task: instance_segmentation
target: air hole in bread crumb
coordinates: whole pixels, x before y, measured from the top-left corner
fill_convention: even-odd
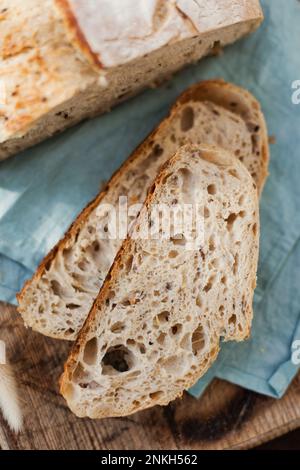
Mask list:
[[[227,219],[225,219],[225,221],[227,224],[227,230],[230,231],[232,230],[233,225],[236,220],[238,216],[238,214],[232,213],[232,215],[231,213]]]
[[[125,264],[126,268],[126,273],[129,274],[132,268],[133,260],[133,255],[132,255],[127,258],[129,259],[127,259]]]
[[[112,333],[117,334],[121,333],[125,328],[125,324],[123,322],[117,321],[119,322],[116,322],[112,325],[110,329]]]
[[[169,258],[170,258],[172,259],[177,257],[178,256],[178,252],[174,250],[172,250],[169,252],[169,256],[168,254]]]
[[[238,203],[241,207],[243,205],[245,200],[245,196],[243,195],[241,195],[239,199]]]
[[[212,184],[208,186],[207,189],[208,194],[213,195],[214,195],[218,192],[217,191],[216,185]]]
[[[87,230],[90,235],[94,234],[96,230],[95,227],[89,225],[87,228]]]
[[[178,170],[178,174],[181,178],[181,184],[184,192],[188,191],[191,186],[192,188],[194,178],[193,175],[192,171],[187,168],[183,167]]]
[[[203,350],[203,349],[205,345],[205,338],[204,331],[202,325],[199,325],[194,331],[192,335],[192,350],[194,355],[197,356],[200,351]]]
[[[210,212],[208,208],[206,207],[204,207],[204,218],[209,218],[210,216]]]
[[[161,324],[163,324],[169,321],[170,313],[167,311],[163,311],[154,318],[156,318],[158,323]]]
[[[88,375],[85,371],[81,363],[78,363],[78,364],[75,369],[72,375],[72,378],[75,383],[77,383],[83,379],[85,379],[89,376]]]
[[[194,111],[192,107],[188,106],[183,110],[181,118],[181,130],[184,132],[186,132],[193,128],[194,122]]]
[[[135,370],[131,372],[127,375],[126,379],[127,377],[127,380],[134,379],[140,375],[141,375],[141,371],[139,370]]]
[[[238,173],[236,169],[229,169],[228,172],[230,175],[238,179],[239,179]]]
[[[228,324],[234,326],[236,323],[237,318],[235,314],[232,314],[234,315],[230,315],[232,316],[230,317],[228,322],[230,323]]]
[[[76,309],[81,307],[81,305],[75,304],[67,304],[66,307],[70,310],[76,310]]]
[[[50,285],[54,295],[60,296],[62,291],[62,287],[58,281],[54,280],[53,279],[50,283]]]
[[[184,360],[184,358],[180,356],[171,356],[167,358],[159,360],[158,363],[162,365],[162,366],[166,371],[167,373],[174,374],[179,374],[181,370],[185,365]]]
[[[210,291],[211,290],[215,279],[215,275],[213,276],[211,276],[208,281],[206,285],[205,285],[203,289],[206,293]]]
[[[181,333],[182,329],[182,325],[178,323],[178,324],[175,325],[171,327],[171,331],[173,335],[177,335]]]
[[[83,259],[78,263],[78,267],[82,272],[89,271],[90,267],[90,263],[87,259]]]
[[[65,335],[64,335],[66,338],[73,335],[75,332],[76,331],[72,328],[69,328],[69,329],[65,331]]]
[[[215,245],[214,236],[211,236],[209,239],[209,250],[211,251],[215,251],[216,247]]]
[[[102,371],[103,375],[114,375],[118,373],[123,373],[128,371],[132,368],[134,360],[134,356],[132,352],[127,348],[123,345],[118,345],[112,347],[108,349],[102,360]]]
[[[233,274],[236,275],[238,271],[239,260],[239,256],[237,252],[234,257],[233,270]]]
[[[256,237],[257,233],[257,224],[255,223],[252,228],[253,233]]]
[[[222,49],[222,45],[221,41],[217,40],[216,42],[215,40],[211,47],[211,55],[217,56],[221,55],[223,51]]]
[[[163,345],[166,337],[166,334],[162,332],[161,332],[157,338],[156,340],[159,345]]]
[[[162,397],[164,393],[162,391],[159,391],[151,393],[150,392],[149,396],[151,400],[157,400]]]
[[[136,400],[134,400],[133,403],[133,407],[134,409],[139,407],[141,405],[140,401]]]
[[[187,245],[186,244],[186,240],[183,234],[177,234],[170,238],[172,243],[176,246],[176,245],[181,246]]]
[[[92,245],[94,252],[95,252],[97,253],[100,249],[100,245],[98,241],[94,241]]]
[[[199,296],[197,296],[196,301],[196,305],[201,308],[203,304],[202,303],[201,297]]]
[[[181,340],[179,345],[181,348],[186,350],[190,350],[191,342],[191,337],[190,333],[186,333]]]
[[[88,389],[93,390],[99,389],[101,388],[100,383],[99,385],[96,381],[92,381],[88,383],[87,386]]]
[[[86,364],[91,365],[95,364],[97,359],[98,344],[96,336],[86,343],[85,350],[84,348],[83,360]]]
[[[153,156],[155,157],[159,157],[163,154],[164,150],[159,144],[156,144],[153,149]]]

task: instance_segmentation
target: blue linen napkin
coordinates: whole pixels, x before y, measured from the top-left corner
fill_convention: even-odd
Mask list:
[[[162,88],[148,91],[104,116],[82,124],[42,144],[0,164],[0,299],[15,304],[15,295],[47,252],[59,239],[75,217],[136,146],[164,116],[181,91],[195,82],[212,77],[221,77],[249,89],[261,101],[271,134],[276,135],[277,144],[273,145],[269,179],[261,201],[261,250],[257,286],[254,303],[255,315],[251,340],[241,344],[224,343],[218,360],[210,370],[190,391],[195,396],[199,396],[214,376],[279,399],[283,394],[299,368],[291,359],[293,342],[300,339],[300,215],[299,211],[300,193],[300,105],[292,102],[293,82],[300,79],[300,1],[290,0],[283,5],[282,0],[262,0],[266,19],[261,28],[253,35],[226,49],[221,57],[206,59],[182,72]]]

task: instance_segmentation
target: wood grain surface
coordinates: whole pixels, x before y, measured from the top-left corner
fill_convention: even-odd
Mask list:
[[[104,449],[114,450],[141,449],[242,449],[254,447],[300,426],[300,375],[296,378],[284,398],[279,401],[267,398],[222,381],[215,380],[199,401],[187,395],[166,407],[157,407],[125,418],[96,421],[76,418],[68,409],[64,400],[58,393],[58,380],[70,347],[69,343],[52,340],[25,328],[14,307],[0,303],[0,339],[6,342],[8,356],[15,369],[18,380],[24,415],[24,430],[17,436],[12,433],[0,415],[0,448],[5,449]]]

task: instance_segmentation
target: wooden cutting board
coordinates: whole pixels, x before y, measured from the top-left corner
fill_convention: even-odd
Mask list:
[[[5,449],[107,449],[111,450],[144,449],[243,449],[255,446],[300,426],[300,374],[294,381],[285,397],[279,401],[261,396],[216,379],[199,401],[187,395],[167,407],[158,407],[124,418],[95,421],[76,418],[68,409],[63,398],[58,394],[58,380],[70,347],[69,343],[52,340],[25,329],[14,307],[0,303],[0,338],[6,342],[8,355],[15,368],[19,383],[24,415],[24,430],[18,437],[12,433],[0,415],[0,448]]]

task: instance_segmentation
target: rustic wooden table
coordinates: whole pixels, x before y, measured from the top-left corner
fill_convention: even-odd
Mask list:
[[[9,356],[16,369],[22,400],[25,420],[23,432],[17,436],[12,433],[0,416],[0,448],[5,449],[123,449],[242,449],[254,447],[300,426],[300,374],[294,381],[285,397],[279,401],[264,397],[218,380],[213,382],[201,400],[197,400],[187,395],[165,408],[157,407],[126,418],[97,421],[76,418],[68,409],[63,399],[58,392],[58,380],[62,370],[62,365],[68,354],[70,344],[49,339],[25,329],[13,306],[0,304],[0,338],[6,342]]]

